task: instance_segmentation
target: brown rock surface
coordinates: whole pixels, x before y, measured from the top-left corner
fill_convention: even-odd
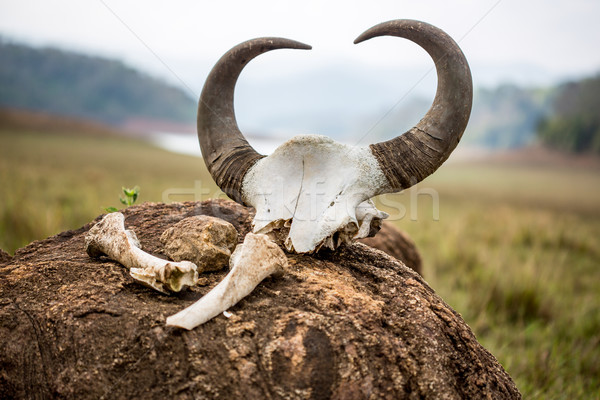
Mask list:
[[[91,223],[77,230],[65,232],[18,250],[11,261],[0,266],[0,398],[78,398],[277,399],[485,398],[496,399],[521,397],[513,382],[494,357],[481,346],[461,317],[440,299],[418,274],[381,252],[359,243],[314,256],[288,254],[289,270],[283,277],[267,279],[231,310],[232,317],[219,316],[190,332],[164,326],[166,317],[191,304],[224,277],[225,272],[205,274],[203,285],[173,296],[164,296],[135,283],[123,266],[106,259],[92,260],[84,252],[84,235]],[[249,231],[250,213],[238,204],[221,200],[198,203],[152,204],[130,207],[124,211],[126,228],[135,230],[145,249],[161,256],[159,237],[165,229],[186,217],[205,214],[225,219],[234,225],[242,238]]]
[[[10,261],[12,258],[12,256],[6,252],[4,250],[0,249],[0,264],[6,263]]]
[[[412,239],[405,233],[396,228],[394,225],[388,222],[383,222],[380,230],[376,236],[357,240],[360,242],[380,250],[393,257],[401,261],[407,266],[422,275],[422,261],[419,253]]]
[[[210,271],[219,271],[228,265],[230,256],[237,244],[237,232],[233,225],[222,219],[206,215],[199,215],[186,218],[166,229],[159,239],[164,246],[164,251],[173,261],[190,261],[197,265],[199,273]]]

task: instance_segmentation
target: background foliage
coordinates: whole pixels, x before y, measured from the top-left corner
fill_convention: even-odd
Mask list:
[[[552,113],[540,121],[538,131],[539,137],[542,142],[554,148],[580,153],[589,152],[600,154],[600,75],[595,77],[564,84],[557,89],[557,94],[552,105]]]
[[[36,48],[3,41],[0,37],[0,106],[42,111],[55,114],[88,118],[118,126],[130,120],[143,119],[178,122],[193,127],[196,110],[195,100],[182,90],[139,72],[117,61],[74,53],[52,48]],[[464,139],[465,144],[494,149],[518,148],[538,142],[558,149],[581,153],[589,152],[600,153],[600,76],[564,84],[558,87],[532,88],[504,85],[494,88],[479,88],[475,91],[473,109]],[[368,140],[374,142],[388,139],[404,132],[423,116],[433,100],[413,97],[400,102],[385,118],[381,118],[382,110],[357,112],[344,118],[343,129],[337,133],[340,140],[351,142],[369,133]],[[299,113],[285,105],[293,99],[286,98],[282,103],[282,110],[270,111],[271,118],[265,125],[276,125],[294,118],[303,120],[302,126],[311,128],[311,132],[336,132],[336,118],[316,112]],[[250,93],[272,96],[281,95],[280,82],[273,82],[271,86],[257,87]],[[353,76],[338,80],[336,90],[342,91]],[[362,86],[369,87],[372,82],[362,82]],[[312,103],[317,100],[308,98],[305,103]],[[299,85],[307,86],[307,82],[300,80]]]

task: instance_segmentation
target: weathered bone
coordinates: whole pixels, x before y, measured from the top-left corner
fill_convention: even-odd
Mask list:
[[[90,257],[96,258],[105,255],[130,269],[130,275],[138,282],[164,293],[177,292],[189,286],[195,285],[198,280],[197,268],[195,264],[187,261],[175,262],[163,260],[141,250],[141,245],[134,232],[130,230],[126,230],[124,224],[124,217],[122,213],[108,213],[104,218],[90,229],[85,239],[86,251]]]
[[[242,244],[237,246],[230,259],[231,270],[223,280],[197,302],[174,315],[168,317],[166,321],[167,325],[180,327],[190,330],[208,321],[234,305],[247,295],[251,293],[258,284],[267,277],[274,274],[282,274],[287,267],[287,259],[280,247],[265,235],[248,233]]]
[[[324,136],[305,135],[295,137],[277,148],[273,154],[256,162],[249,170],[243,181],[242,194],[244,202],[255,207],[254,232],[267,233],[283,224],[292,224],[285,245],[288,250],[302,253],[317,250],[323,246],[333,249],[343,242],[368,236],[373,220],[386,218],[387,214],[377,210],[369,199],[383,191],[387,184],[386,178],[378,167],[377,161],[368,148],[353,147],[338,143]]]

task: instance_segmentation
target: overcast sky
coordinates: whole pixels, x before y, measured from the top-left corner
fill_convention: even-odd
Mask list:
[[[476,86],[510,81],[535,84],[558,78],[588,75],[600,70],[600,2],[596,0],[511,0],[353,1],[204,1],[182,0],[162,1],[101,0],[0,0],[0,36],[37,45],[48,45],[121,59],[128,64],[186,86],[196,95],[200,92],[202,83],[213,64],[228,49],[241,41],[260,36],[281,36],[313,45],[312,52],[282,51],[264,56],[250,64],[245,79],[286,76],[334,65],[360,66],[375,74],[378,68],[407,67],[431,67],[432,63],[426,54],[415,45],[398,39],[381,38],[358,45],[351,44],[355,37],[373,25],[390,19],[407,18],[423,20],[443,29],[459,42],[471,65]]]

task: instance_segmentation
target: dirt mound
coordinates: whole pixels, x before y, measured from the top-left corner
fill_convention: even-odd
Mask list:
[[[230,318],[221,315],[192,331],[165,327],[165,318],[191,304],[225,276],[223,272],[203,275],[201,285],[177,296],[165,296],[134,283],[123,266],[109,260],[92,260],[84,252],[84,236],[90,225],[30,244],[0,264],[0,397],[63,398],[249,398],[327,399],[398,398],[520,398],[514,383],[495,358],[480,345],[463,319],[439,298],[420,276],[393,258],[359,243],[314,256],[288,254],[290,270],[283,278],[267,279],[251,294],[230,310]],[[250,213],[244,208],[229,201],[209,201],[201,203],[145,204],[125,209],[126,227],[135,231],[145,249],[161,257],[160,236],[165,229],[186,217],[204,214],[226,219],[237,228],[240,241],[250,228]]]
[[[391,256],[403,262],[405,265],[421,275],[422,275],[422,259],[414,243],[410,237],[390,223],[383,222],[380,230],[375,237],[360,239],[359,242],[382,251]]]

